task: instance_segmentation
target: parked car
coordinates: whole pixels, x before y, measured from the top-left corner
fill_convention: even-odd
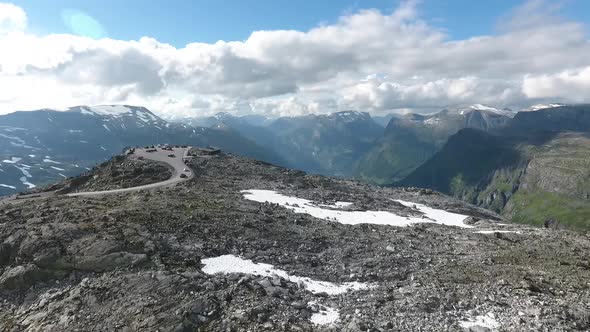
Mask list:
[[[174,158],[175,156],[176,158],[175,154],[168,154],[168,157]]]
[[[191,171],[187,168],[183,168],[185,169],[182,171],[186,172],[190,172]]]
[[[187,178],[188,176],[186,174],[182,173],[181,175],[180,173],[180,178]]]

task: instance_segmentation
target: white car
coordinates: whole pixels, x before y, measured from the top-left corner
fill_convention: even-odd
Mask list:
[[[191,171],[187,168],[183,168],[185,169],[182,171],[186,172],[190,172]]]

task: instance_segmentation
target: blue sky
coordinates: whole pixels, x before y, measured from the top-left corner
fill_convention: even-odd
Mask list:
[[[399,0],[332,0],[310,1],[278,0],[180,0],[158,1],[132,0],[94,0],[78,1],[66,0],[22,0],[13,2],[24,9],[28,16],[29,30],[40,34],[73,32],[64,23],[62,16],[64,10],[78,10],[96,19],[104,28],[109,37],[124,40],[136,40],[143,36],[153,37],[160,41],[179,47],[191,42],[203,42],[210,43],[219,40],[244,40],[255,30],[294,29],[301,31],[306,31],[318,25],[334,23],[340,16],[366,8],[375,8],[385,13],[390,13],[398,6]],[[430,24],[448,33],[451,39],[460,39],[495,33],[498,21],[507,13],[523,1],[509,0],[480,1],[466,0],[423,0],[419,5],[422,18]],[[566,19],[586,22],[590,21],[590,0],[565,0],[559,13]]]

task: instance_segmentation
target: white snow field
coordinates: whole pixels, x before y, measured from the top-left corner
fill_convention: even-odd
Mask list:
[[[320,309],[320,311],[316,313],[313,313],[310,319],[311,322],[317,325],[331,325],[335,323],[339,320],[339,310],[329,307],[323,307],[326,309]],[[313,302],[309,304],[314,304]]]
[[[492,332],[497,330],[500,326],[500,325],[495,318],[495,314],[489,313],[487,314],[473,317],[465,321],[460,322],[459,324],[463,329],[470,330],[470,329],[480,327]]]
[[[202,259],[201,262],[205,265],[201,270],[207,274],[213,274],[222,273],[226,274],[233,273],[241,273],[259,276],[265,276],[269,277],[276,275],[295,283],[303,284],[306,289],[315,294],[324,292],[330,295],[335,295],[344,293],[350,290],[360,290],[372,287],[368,284],[357,282],[350,282],[339,284],[323,281],[319,281],[306,277],[294,276],[290,275],[285,271],[280,269],[276,269],[273,265],[261,263],[254,263],[253,261],[244,259],[233,255],[222,255],[224,256]]]
[[[258,202],[266,202],[278,204],[292,210],[297,213],[305,213],[317,218],[336,221],[345,224],[353,225],[358,224],[372,224],[398,226],[407,226],[419,223],[439,223],[445,225],[466,228],[471,228],[473,227],[462,223],[467,216],[428,207],[424,205],[414,203],[400,200],[395,201],[409,207],[413,207],[423,213],[425,217],[407,216],[400,216],[388,211],[350,211],[337,209],[353,204],[345,202],[339,202],[333,205],[318,205],[309,200],[300,198],[283,195],[271,190],[246,190],[241,192],[246,199]]]

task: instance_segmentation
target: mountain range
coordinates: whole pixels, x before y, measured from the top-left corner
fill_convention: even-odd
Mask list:
[[[590,105],[553,105],[547,108],[538,108],[534,111],[520,112],[505,126],[488,132],[471,129],[463,129],[449,139],[440,151],[395,185],[427,187],[459,197],[465,200],[503,214],[511,220],[538,224],[551,220],[579,229],[589,229],[590,223]]]
[[[142,107],[128,106],[76,106],[63,111],[45,109],[36,111],[11,113],[0,117],[0,196],[26,190],[81,173],[129,146],[171,143],[218,147],[230,152],[276,164],[323,175],[354,177],[373,183],[382,185],[426,187],[450,194],[517,220],[542,223],[551,218],[566,220],[575,227],[590,224],[590,211],[585,206],[588,200],[588,134],[590,130],[590,107],[586,105],[536,105],[519,112],[476,104],[466,107],[450,108],[431,114],[411,114],[374,117],[365,112],[347,111],[323,115],[311,115],[271,119],[260,115],[236,116],[225,112],[209,117],[183,119],[179,122],[168,122]]]
[[[194,127],[184,124],[169,123],[142,107],[116,105],[91,107],[80,106],[61,111],[46,109],[36,111],[16,112],[0,116],[0,195],[10,194],[54,182],[58,179],[80,174],[112,156],[121,152],[125,147],[160,144],[187,144],[199,146],[215,146],[228,151],[278,164],[285,163],[276,153],[258,145],[230,128],[214,128]]]

